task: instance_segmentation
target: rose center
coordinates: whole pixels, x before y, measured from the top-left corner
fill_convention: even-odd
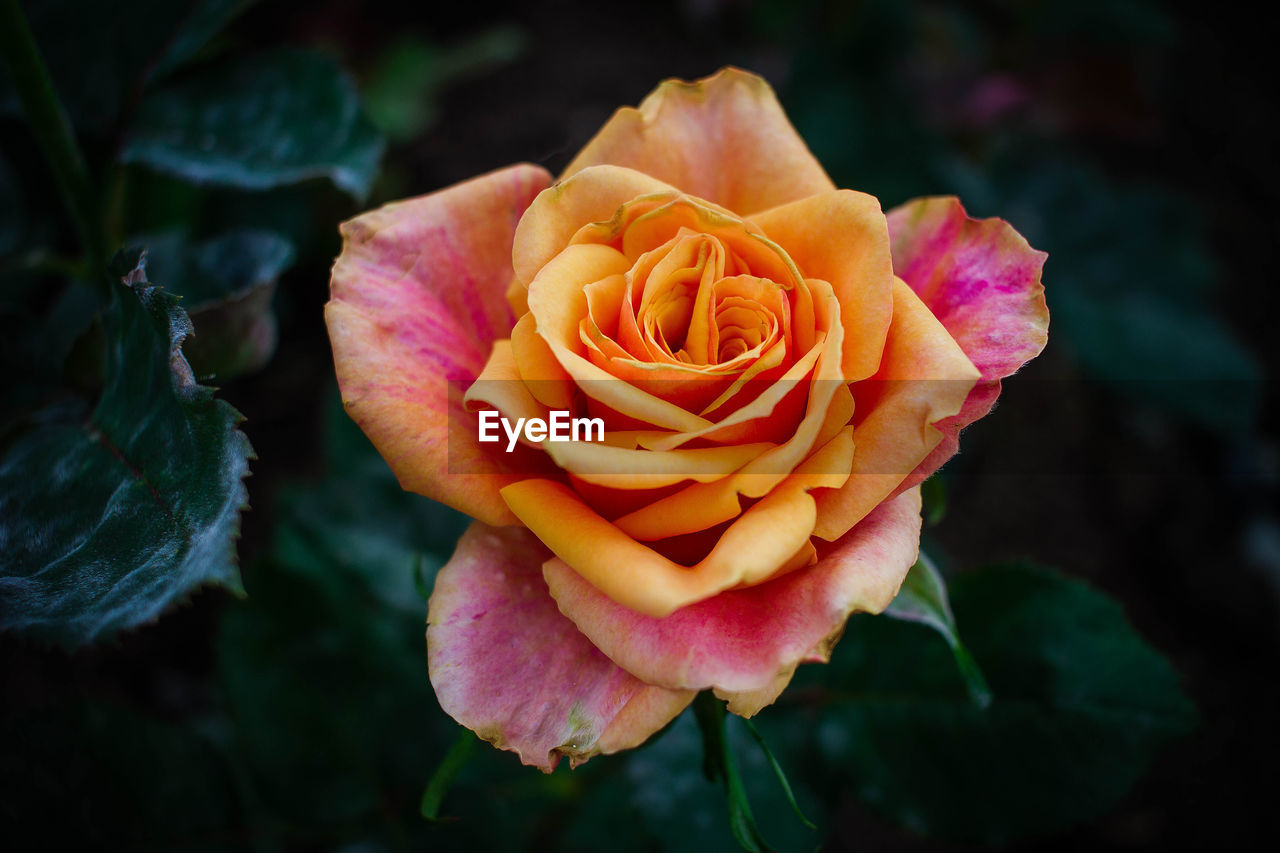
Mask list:
[[[725,364],[762,349],[782,332],[789,309],[784,289],[771,280],[749,275],[744,262],[726,247],[718,237],[683,228],[669,242],[641,256],[626,277],[633,302],[639,296],[635,313],[644,351],[632,353],[636,358],[666,360],[700,366]]]

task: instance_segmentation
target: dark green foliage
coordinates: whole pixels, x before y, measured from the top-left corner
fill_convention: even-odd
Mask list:
[[[722,784],[728,801],[729,825],[735,839],[742,848],[753,853],[773,853],[773,848],[766,842],[757,825],[725,731],[726,712],[723,704],[709,693],[703,692],[695,699],[693,710],[703,737],[703,770],[708,779]]]
[[[470,757],[479,741],[471,731],[465,729],[460,731],[456,740],[436,769],[423,793],[419,808],[423,817],[432,822],[441,820],[441,809],[445,798],[456,777]]]
[[[147,246],[147,264],[150,275],[158,280],[176,282],[170,289],[183,299],[182,306],[189,311],[236,296],[276,280],[294,262],[295,252],[290,242],[280,235],[262,229],[239,229],[196,243],[189,242],[179,233],[172,232],[132,241]]]
[[[1167,839],[1181,803],[1134,804],[1124,796],[1164,747],[1196,724],[1173,668],[1134,633],[1117,603],[1073,579],[1020,565],[957,572],[950,593],[927,561],[916,565],[885,617],[854,616],[829,666],[804,666],[780,700],[747,725],[709,695],[638,749],[545,776],[477,740],[440,711],[428,681],[423,632],[432,582],[468,519],[403,490],[338,402],[320,318],[326,272],[338,247],[337,227],[370,193],[387,200],[524,158],[557,171],[615,106],[640,99],[662,75],[704,73],[728,61],[764,72],[836,184],[875,193],[887,209],[915,195],[957,192],[973,216],[1002,215],[1051,256],[1044,275],[1053,323],[1045,364],[1107,383],[1095,452],[1138,411],[1176,432],[1191,423],[1235,435],[1254,425],[1262,384],[1255,358],[1230,335],[1219,308],[1240,306],[1218,216],[1190,179],[1181,184],[1081,146],[1053,81],[1075,61],[1065,33],[1081,55],[1118,49],[1126,62],[1105,67],[1108,91],[1192,32],[1150,2],[909,7],[895,2],[710,4],[696,33],[672,31],[671,66],[609,75],[628,60],[620,38],[562,9],[532,8],[538,27],[495,25],[489,11],[403,12],[415,27],[351,15],[352,4],[261,4],[232,27],[248,0],[100,3],[89,0],[22,0],[57,94],[30,125],[0,61],[0,621],[0,684],[8,700],[0,721],[0,817],[6,849],[694,851],[860,849],[849,827],[1005,843],[1056,832],[1113,811]],[[149,284],[103,288],[97,256],[130,235],[147,235]],[[925,485],[929,535],[950,542],[974,492],[935,477]],[[250,450],[242,428],[260,448],[242,595],[207,594],[178,609],[202,585],[240,590],[235,550]],[[1031,95],[1015,112],[973,117],[965,97],[989,77]],[[587,85],[572,88],[546,32],[580,30]],[[1242,660],[1266,662],[1265,642],[1244,629],[1216,643]],[[1232,710],[1201,667],[1195,674],[1207,717]],[[1002,464],[967,435],[955,469]],[[199,383],[212,376],[253,419],[248,425]],[[337,54],[352,62],[370,108],[366,116]],[[737,55],[705,36],[710,26],[745,41]],[[1134,575],[1111,586],[1129,599],[1150,592]],[[1257,111],[1222,111],[1224,127],[1263,120]],[[1219,439],[1192,429],[1196,450],[1212,457]],[[1177,598],[1177,565],[1151,608]],[[1264,726],[1217,744],[1267,743]],[[383,133],[400,145],[377,176]],[[50,130],[64,111],[74,127],[50,145]],[[1230,533],[1211,547],[1235,570]],[[53,178],[59,168],[76,178],[60,200]],[[156,637],[181,649],[158,664]],[[1081,843],[1116,839],[1102,822]],[[1227,834],[1243,830],[1215,817],[1211,832]],[[902,834],[889,847],[936,843]],[[935,550],[949,578],[960,561]],[[171,611],[161,625],[114,639]],[[1001,405],[1016,407],[1016,380]]]
[[[125,162],[142,164],[192,182],[260,190],[324,177],[360,201],[368,194],[383,148],[382,137],[362,112],[353,82],[335,63],[314,52],[282,50],[236,64],[232,69],[211,69],[160,88],[143,101],[121,154]]]
[[[58,94],[78,129],[98,134],[111,131],[146,83],[159,78],[195,57],[224,26],[251,4],[254,0],[145,0],[126,3],[104,3],[93,0],[24,0],[22,4]],[[18,104],[7,79],[0,77],[0,111],[18,113]]]
[[[436,99],[450,84],[515,60],[525,49],[525,37],[520,29],[499,26],[485,31],[461,44],[446,49],[422,38],[403,37],[383,51],[363,87],[367,110],[371,119],[393,142],[404,142],[418,136],[434,122],[438,110]]]
[[[993,698],[985,709],[970,701],[947,651],[931,632],[881,618],[861,618],[852,623],[832,665],[852,692],[821,710],[818,734],[820,749],[834,768],[847,768],[848,779],[865,803],[917,831],[971,840],[1002,842],[1061,829],[1110,809],[1143,772],[1159,748],[1193,728],[1197,717],[1169,663],[1134,634],[1119,605],[1082,583],[1049,571],[1021,566],[1001,566],[962,574],[951,587],[951,600],[965,640],[987,677]]]
[[[221,728],[215,718],[175,726],[114,703],[74,701],[28,715],[0,728],[7,747],[0,752],[0,819],[5,826],[6,846],[13,850],[154,848],[181,845],[183,849],[206,851],[244,849],[236,828],[240,819],[236,772],[220,748]]]
[[[71,647],[150,621],[203,585],[213,584],[241,590],[234,552],[240,512],[247,500],[243,484],[252,450],[237,426],[241,416],[194,380],[180,348],[191,327],[175,297],[146,282],[141,268],[128,285],[120,285],[103,334],[108,344],[108,381],[96,406],[87,414],[76,403],[44,410],[6,448],[0,467],[0,553],[5,554],[0,589],[0,626]]]
[[[1000,209],[1034,246],[1050,252],[1045,274],[1053,330],[1090,375],[1106,382],[1123,396],[1153,403],[1174,414],[1226,433],[1242,433],[1255,423],[1263,385],[1260,366],[1229,332],[1213,302],[1217,290],[1233,291],[1238,283],[1225,280],[1206,243],[1204,217],[1191,200],[1157,186],[1118,186],[1087,165],[1037,144],[1019,150],[998,152],[986,169],[991,188],[973,193],[978,214]]]
[[[259,368],[273,355],[277,341],[277,323],[271,307],[278,276],[294,262],[294,246],[282,236],[266,230],[239,229],[193,245],[179,233],[171,232],[141,241],[148,246],[148,267],[158,279],[180,283],[178,292],[193,321],[194,333],[183,349],[197,376],[212,376],[221,381]]]
[[[1241,435],[1256,425],[1264,383],[1257,356],[1242,347],[1224,321],[1219,294],[1240,292],[1242,283],[1226,279],[1212,255],[1206,217],[1195,199],[1142,179],[1117,180],[1073,152],[1054,131],[1058,124],[1086,118],[1071,113],[1084,105],[1065,101],[1030,69],[1021,74],[998,70],[999,38],[1020,32],[1017,48],[1041,53],[1029,65],[1042,73],[1077,74],[1080,69],[1055,58],[1066,53],[1064,34],[1081,39],[1077,52],[1117,50],[1135,65],[1169,47],[1176,24],[1158,4],[1047,3],[1025,7],[996,28],[976,10],[934,8],[913,14],[902,4],[871,1],[845,13],[799,15],[784,4],[764,3],[754,12],[766,27],[783,27],[798,48],[796,66],[782,95],[792,119],[837,184],[876,194],[886,210],[917,196],[957,194],[972,217],[1005,217],[1037,248],[1049,253],[1043,276],[1051,316],[1050,347],[1070,352],[1089,377],[1107,383],[1122,399],[1154,405],[1169,414],[1227,434]],[[1025,100],[988,117],[976,104],[984,87],[995,83]],[[1131,109],[1102,99],[1096,108]],[[806,31],[818,19],[827,26]]]
[[[925,625],[939,633],[945,640],[955,656],[957,668],[963,677],[972,701],[980,707],[986,707],[991,701],[990,690],[981,671],[960,638],[947,596],[945,583],[930,559],[922,551],[919,560],[909,571],[896,597],[885,612],[889,617]]]

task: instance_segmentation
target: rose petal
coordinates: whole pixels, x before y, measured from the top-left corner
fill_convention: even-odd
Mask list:
[[[766,442],[718,447],[656,451],[625,448],[581,441],[547,443],[543,447],[559,467],[576,475],[585,482],[617,489],[649,489],[667,486],[686,481],[711,482],[730,475],[775,445]]]
[[[668,79],[643,101],[638,109],[620,108],[570,164],[563,175],[568,177],[591,165],[613,164],[636,169],[685,191],[746,215],[835,188],[789,122],[770,86],[760,77],[737,69],[728,68],[695,83]]]
[[[976,220],[968,217],[959,201],[953,197],[916,199],[893,210],[888,216],[895,273],[907,282],[956,340],[982,375],[958,414],[936,425],[943,434],[942,441],[904,483],[908,487],[925,479],[957,451],[959,430],[988,413],[1000,393],[1000,380],[1011,375],[1043,349],[1047,340],[1048,315],[1040,273],[1048,254],[1032,249],[1023,237],[1005,221],[995,218]]]
[[[571,379],[561,366],[550,349],[536,331],[536,322],[532,314],[524,313],[511,331],[511,346],[520,376],[532,395],[550,409],[570,410],[574,396],[574,388]]]
[[[511,254],[517,279],[527,286],[545,265],[563,250],[584,224],[611,220],[621,206],[640,197],[656,195],[672,198],[679,194],[674,188],[640,172],[615,166],[601,166],[569,179],[563,179],[536,196],[516,231]]]
[[[727,703],[727,708],[731,713],[748,718],[755,716],[759,711],[773,703],[781,694],[789,684],[794,674],[794,668],[779,674],[767,685],[761,688],[745,691],[733,691],[718,689],[713,690],[714,695]]]
[[[531,314],[535,317],[537,334],[542,338],[563,368],[587,395],[628,416],[659,427],[696,430],[708,426],[708,422],[674,404],[658,398],[618,379],[580,354],[586,350],[579,333],[580,320],[586,315],[585,285],[626,270],[626,260],[619,252],[607,246],[595,244],[576,244],[568,247],[540,270],[530,285],[528,294]]]
[[[880,369],[872,379],[854,385],[856,424],[854,434],[855,451],[850,476],[842,488],[815,492],[818,510],[814,534],[830,542],[842,536],[885,499],[897,491],[904,480],[937,445],[942,437],[934,424],[957,413],[979,375],[958,345],[906,284],[895,279],[893,319]]]
[[[917,488],[883,504],[823,554],[814,565],[749,588],[731,590],[680,609],[660,619],[633,611],[609,598],[557,558],[544,564],[544,576],[561,611],[594,643],[614,661],[643,680],[675,689],[716,689],[719,695],[747,693],[736,700],[734,711],[758,709],[774,699],[801,661],[826,661],[849,615],[856,610],[879,613],[892,601],[906,573],[917,558],[920,527],[920,496]]]
[[[757,498],[766,495],[794,473],[817,448],[823,448],[845,427],[852,412],[852,399],[839,375],[842,328],[835,321],[839,308],[827,283],[810,279],[809,284],[821,297],[816,304],[826,326],[835,324],[809,381],[802,385],[793,381],[790,386],[808,391],[805,413],[798,423],[788,423],[789,436],[781,445],[763,452],[732,476],[711,483],[696,483],[615,519],[613,525],[637,539],[652,540],[706,529],[738,515],[739,495]],[[792,485],[806,489],[823,487],[826,491],[843,485],[849,473],[852,448],[842,441],[825,453]],[[637,441],[650,449],[666,449],[672,436],[639,436]]]
[[[776,489],[748,509],[723,533],[709,554],[692,567],[679,565],[640,542],[595,512],[580,496],[562,484],[547,479],[529,479],[507,486],[502,493],[515,514],[547,547],[600,590],[624,606],[658,617],[741,584],[759,583],[775,574],[808,542],[815,518],[813,499],[801,488]]]
[[[596,754],[606,754],[636,746],[669,722],[692,700],[694,693],[649,686],[614,664],[560,614],[540,575],[540,565],[548,554],[533,535],[520,528],[492,528],[476,522],[464,533],[450,562],[438,573],[430,603],[427,634],[429,674],[442,708],[457,721],[496,746],[516,752],[522,762],[550,772],[564,755],[576,766]]]
[[[447,473],[451,459],[461,471],[510,471],[510,462],[491,456],[478,442],[473,417],[462,408],[462,390],[480,373],[495,339],[507,336],[513,321],[503,295],[512,276],[510,250],[517,221],[534,196],[549,183],[549,175],[539,167],[521,164],[425,196],[385,206],[343,224],[344,248],[334,266],[326,316],[339,384],[347,410],[385,458],[405,489],[427,495],[484,521],[501,524],[515,521],[497,492],[514,474]]]
[[[548,418],[548,408],[535,398],[522,380],[514,358],[511,340],[499,340],[494,343],[490,357],[477,380],[466,390],[463,400],[469,410],[494,409],[513,422],[519,419]]]
[[[842,373],[847,381],[857,381],[871,376],[877,369],[892,316],[893,267],[890,256],[889,236],[877,198],[846,189],[809,197],[753,216],[752,220],[786,251],[805,276],[825,280],[832,286],[841,308],[841,322],[845,330]]]

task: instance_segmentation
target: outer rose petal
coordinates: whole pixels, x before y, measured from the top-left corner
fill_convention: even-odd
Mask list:
[[[464,533],[450,562],[438,573],[429,609],[427,637],[430,678],[442,707],[450,716],[496,746],[516,752],[523,762],[550,773],[563,754],[575,767],[595,754],[606,754],[637,746],[665,725],[690,703],[695,693],[650,686],[615,665],[559,613],[540,575],[540,563],[549,555],[534,536],[522,528],[492,528],[476,522]]]
[[[620,108],[566,168],[564,178],[590,166],[608,164],[632,168],[662,180],[688,193],[746,215],[836,188],[786,117],[771,88],[763,79],[737,69],[727,68],[694,84],[676,80],[665,81],[637,108]]]
[[[958,414],[936,424],[944,438],[903,485],[910,488],[930,475],[957,451],[959,430],[988,413],[1000,392],[1000,382],[1042,351],[1047,341],[1048,313],[1040,277],[1047,253],[1032,249],[1024,238],[1003,219],[976,220],[968,217],[959,201],[954,196],[917,199],[894,209],[888,216],[894,272],[908,283],[959,344],[982,375]]]
[[[854,385],[855,405],[854,458],[849,478],[841,488],[815,491],[818,513],[813,534],[830,542],[841,537],[886,498],[906,490],[901,483],[933,450],[943,437],[934,425],[959,412],[979,373],[942,325],[904,282],[894,281],[894,315],[880,369],[872,380]]]
[[[486,522],[501,524],[516,521],[497,491],[516,477],[478,474],[447,474],[450,454],[465,471],[501,471],[506,461],[482,448],[462,403],[462,389],[481,372],[495,339],[508,336],[513,320],[503,295],[512,276],[511,249],[516,223],[535,195],[549,184],[550,176],[540,167],[520,164],[426,196],[388,205],[343,224],[344,248],[334,266],[326,316],[339,384],[347,410],[388,462],[404,488],[439,500]]]
[[[918,488],[886,502],[822,554],[815,565],[749,588],[730,590],[678,610],[662,619],[642,615],[613,601],[557,558],[544,564],[544,576],[561,611],[611,659],[646,682],[676,689],[716,688],[718,693],[733,700],[732,694],[757,692],[763,695],[741,697],[734,710],[756,710],[775,699],[801,661],[826,661],[849,615],[856,610],[879,613],[893,600],[905,575],[918,556],[920,525],[920,498]]]

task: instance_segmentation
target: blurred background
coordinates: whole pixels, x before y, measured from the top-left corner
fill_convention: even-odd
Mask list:
[[[1043,274],[1051,315],[1049,348],[1006,386],[995,413],[970,429],[929,495],[925,545],[950,579],[992,564],[1035,563],[1084,581],[1117,601],[1138,635],[1171,662],[1199,720],[1147,751],[1139,719],[1099,705],[1091,725],[1036,733],[1045,755],[1002,756],[998,743],[937,750],[855,714],[831,725],[823,708],[834,680],[951,691],[927,673],[949,666],[945,645],[919,627],[856,617],[828,673],[812,675],[758,721],[819,832],[798,823],[747,734],[730,729],[763,833],[783,849],[946,850],[985,840],[1028,850],[1130,850],[1261,841],[1272,835],[1280,705],[1280,446],[1277,441],[1274,248],[1280,233],[1277,105],[1269,75],[1275,31],[1215,4],[1142,2],[852,2],[450,3],[391,8],[352,1],[197,3],[176,18],[156,3],[22,2],[85,152],[116,243],[151,246],[150,279],[182,295],[209,350],[187,353],[197,374],[246,417],[240,428],[255,449],[237,552],[246,597],[194,584],[164,616],[74,652],[18,631],[0,635],[0,815],[17,849],[67,847],[284,850],[734,848],[720,790],[703,777],[697,729],[687,715],[647,748],[546,777],[485,746],[473,751],[432,824],[418,813],[424,787],[458,736],[427,683],[423,631],[431,574],[447,558],[466,519],[402,491],[340,409],[322,313],[340,220],[522,160],[559,171],[619,105],[635,105],[664,77],[696,79],[730,63],[763,74],[835,184],[876,194],[886,210],[918,195],[958,194],[972,216],[1003,216],[1049,257]],[[6,80],[0,87],[0,244],[4,450],[50,387],[89,390],[102,383],[76,354],[98,306],[76,260],[77,240]],[[198,155],[235,147],[278,120],[290,145],[333,148],[270,173],[234,174]],[[217,86],[286,93],[321,77],[311,101],[244,108]],[[345,115],[343,142],[289,137],[307,114]],[[956,590],[957,619],[984,667],[982,608]],[[207,37],[179,55],[172,33],[207,18]],[[1086,638],[1102,629],[1084,618],[1062,628]],[[173,154],[179,124],[196,155]],[[882,749],[844,745],[861,731]]]

